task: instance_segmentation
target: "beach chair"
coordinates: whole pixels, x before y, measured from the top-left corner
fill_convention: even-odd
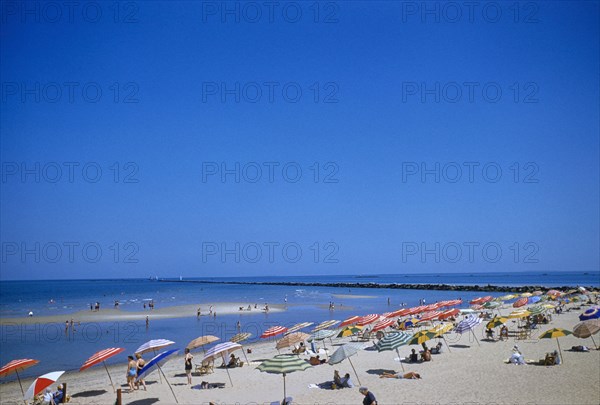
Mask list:
[[[547,353],[545,358],[544,361],[544,365],[548,366],[552,366],[556,364],[556,357],[551,353]]]
[[[360,335],[359,340],[360,341],[369,341],[371,338],[371,332],[367,330],[366,330]]]
[[[200,374],[201,375],[209,374],[214,372],[214,364],[211,362],[204,362],[201,364],[196,364],[195,367],[195,372]]]
[[[314,341],[312,341],[311,344],[311,349],[307,349],[304,353],[308,355],[310,357],[323,356],[327,357],[328,353],[328,350],[324,349],[318,349]]]

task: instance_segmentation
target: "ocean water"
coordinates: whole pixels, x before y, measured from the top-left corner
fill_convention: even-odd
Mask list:
[[[4,320],[25,316],[31,310],[36,316],[49,315],[66,315],[64,320],[71,319],[67,314],[89,309],[90,303],[99,301],[102,308],[112,308],[115,300],[120,301],[120,311],[142,311],[144,300],[154,299],[156,308],[170,306],[202,303],[203,314],[208,312],[208,304],[220,302],[240,302],[261,308],[265,303],[286,305],[286,311],[267,313],[257,311],[220,315],[215,319],[204,316],[197,320],[195,311],[184,318],[164,320],[151,320],[149,327],[142,321],[85,323],[75,327],[75,332],[65,333],[64,322],[42,325],[26,325],[16,322],[3,325],[0,330],[0,365],[18,357],[40,359],[39,365],[24,371],[23,376],[33,376],[56,370],[77,370],[86,359],[97,351],[109,347],[124,347],[127,351],[111,359],[107,363],[124,362],[126,356],[147,340],[162,338],[176,341],[175,347],[184,348],[190,340],[202,335],[213,334],[225,341],[237,333],[236,322],[240,321],[242,331],[254,334],[249,342],[256,341],[261,333],[270,326],[279,324],[287,326],[307,321],[316,323],[331,319],[342,320],[350,316],[391,311],[399,308],[402,302],[415,307],[423,297],[429,303],[441,300],[461,298],[466,302],[482,295],[505,295],[474,292],[364,288],[313,287],[160,282],[143,279],[112,280],[0,281],[0,315]],[[563,273],[508,273],[397,275],[287,277],[221,278],[203,279],[209,281],[308,282],[393,283],[475,285],[491,285],[600,286],[600,272]],[[334,301],[335,309],[329,310],[328,303]],[[349,298],[346,294],[362,296],[362,298]]]

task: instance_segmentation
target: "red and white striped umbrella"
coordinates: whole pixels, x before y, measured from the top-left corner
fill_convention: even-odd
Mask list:
[[[25,400],[30,400],[32,399],[46,388],[56,382],[65,371],[56,371],[49,373],[45,374],[37,378],[31,385],[25,394],[24,397]]]
[[[420,319],[420,321],[424,321],[433,320],[437,318],[438,318],[441,313],[440,311],[432,311],[425,313]]]
[[[82,371],[95,365],[101,363],[103,363],[114,391],[116,391],[115,387],[107,367],[104,362],[109,358],[124,351],[124,348],[109,348],[100,351],[91,356],[82,366],[79,371]]]
[[[528,298],[526,297],[524,297],[519,299],[513,303],[513,307],[517,308],[526,305],[528,301]]]
[[[404,316],[411,315],[413,315],[419,312],[419,307],[413,307],[408,309],[407,309],[405,313],[404,312]]]
[[[0,369],[0,376],[5,376],[15,372],[21,388],[22,393],[24,396],[24,391],[22,386],[18,372],[26,369],[39,363],[39,360],[29,359],[16,359],[18,360],[13,360],[8,363],[1,368]]]
[[[392,318],[404,316],[408,310],[408,309],[403,308],[403,309],[398,310],[390,313],[390,314],[385,317],[389,318]]]
[[[360,318],[356,323],[359,326],[364,326],[374,322],[378,320],[379,319],[379,315],[377,314],[368,314],[370,315],[366,315]]]
[[[273,326],[265,331],[260,337],[261,338],[267,338],[275,336],[286,332],[288,329],[282,326]]]
[[[474,299],[471,302],[470,300],[470,304],[475,305],[480,305],[491,300],[492,300],[493,297],[491,296],[484,296],[486,297],[481,297]]]
[[[343,321],[339,326],[342,327],[352,324],[356,323],[360,318],[359,316],[353,316]]]
[[[372,332],[376,332],[377,331],[382,330],[390,326],[395,323],[393,319],[391,319],[387,318],[389,319],[384,319],[376,323],[373,327]]]
[[[437,303],[435,304],[426,305],[424,308],[424,311],[428,311],[427,312],[436,310],[440,307],[439,306]]]

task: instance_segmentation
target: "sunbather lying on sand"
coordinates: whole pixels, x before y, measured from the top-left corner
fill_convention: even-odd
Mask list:
[[[396,373],[391,373],[383,372],[383,374],[379,376],[381,377],[379,378],[386,378],[407,379],[421,379],[421,377],[419,373],[413,372],[408,372],[404,374]]]

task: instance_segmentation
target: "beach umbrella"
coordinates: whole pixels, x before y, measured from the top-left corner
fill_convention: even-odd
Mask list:
[[[470,303],[472,305],[480,305],[486,302],[491,300],[492,298],[491,296],[487,296],[485,297],[481,297],[471,300]]]
[[[591,319],[596,319],[600,318],[600,307],[593,307],[588,309],[580,315],[579,316],[580,321],[590,320]]]
[[[314,340],[317,341],[326,339],[331,337],[335,335],[337,331],[331,330],[320,330],[310,335],[308,339],[307,339],[309,342]]]
[[[253,335],[250,333],[240,333],[238,334],[237,334],[230,339],[230,342],[238,343],[248,339]]]
[[[415,325],[419,322],[419,319],[415,318],[411,318],[411,319],[404,320],[400,325],[400,328],[406,329],[407,328],[410,326],[414,326]]]
[[[113,392],[116,392],[116,390],[110,374],[106,365],[104,361],[111,357],[124,351],[124,348],[109,348],[100,351],[91,356],[82,366],[79,371],[82,371],[93,366],[97,364],[102,363],[107,373],[111,384],[113,388]]]
[[[35,379],[28,389],[24,395],[24,400],[30,400],[32,399],[46,388],[56,382],[65,371],[55,371],[43,375]]]
[[[342,337],[346,337],[354,335],[358,333],[362,330],[362,327],[353,325],[351,326],[347,326],[340,331],[337,336],[338,338]]]
[[[161,366],[173,355],[179,352],[179,349],[171,349],[160,353],[147,362],[143,368],[139,371],[136,378],[136,382],[144,378],[151,373],[157,368],[160,374],[164,377],[175,399],[175,403],[179,403],[173,389],[166,376],[162,370]]]
[[[375,342],[375,347],[379,352],[391,350],[395,350],[397,354],[400,359],[400,363],[403,370],[404,371],[403,363],[399,353],[398,348],[404,345],[408,344],[412,337],[413,336],[409,334],[404,332],[394,332],[386,335],[376,343]]]
[[[401,310],[394,311],[383,315],[387,318],[393,318],[397,317],[404,316],[408,310],[406,309],[399,309]]]
[[[492,329],[504,324],[508,321],[509,318],[507,317],[495,316],[493,319],[486,324],[486,328],[488,329]]]
[[[562,360],[561,364],[563,364],[564,360],[560,346],[559,339],[557,338],[573,334],[571,333],[573,332],[560,328],[555,328],[548,330],[540,335],[538,339],[550,338],[554,338],[556,339],[560,354]]]
[[[531,294],[534,296],[539,296],[543,295],[543,292],[539,290],[535,291]]]
[[[408,343],[408,345],[415,345],[419,344],[419,345],[427,341],[436,337],[437,337],[437,333],[430,330],[424,330],[419,332],[418,332],[413,335]]]
[[[316,326],[312,331],[313,332],[317,332],[331,327],[341,322],[337,320],[327,320],[329,321],[325,321]]]
[[[186,348],[192,350],[197,348],[214,342],[219,340],[221,339],[217,337],[212,335],[207,335],[205,336],[201,336],[189,342]]]
[[[586,338],[591,337],[595,347],[597,347],[593,335],[600,331],[600,319],[590,319],[592,320],[587,320],[577,324],[573,330],[573,335],[579,338]]]
[[[527,297],[523,297],[514,302],[513,305],[514,308],[518,308],[523,306],[527,304],[528,300],[528,298]]]
[[[272,374],[282,374],[283,378],[284,398],[286,398],[286,387],[285,378],[287,374],[298,371],[303,371],[311,367],[311,365],[305,361],[294,355],[286,354],[274,356],[274,358],[263,361],[257,368],[262,372],[266,372]]]
[[[380,321],[373,326],[372,332],[376,332],[377,331],[382,330],[390,326],[396,322],[392,319],[384,319]]]
[[[454,309],[446,310],[441,312],[438,318],[439,320],[443,320],[457,315],[461,311],[455,308]]]
[[[261,338],[267,338],[275,336],[286,332],[287,330],[288,329],[282,326],[274,326],[272,327],[267,329],[260,337]]]
[[[502,302],[498,301],[490,301],[483,304],[483,305],[484,308],[489,309],[494,309],[500,307],[502,304]]]
[[[513,299],[517,297],[517,296],[513,294],[510,294],[499,297],[498,296],[497,300],[505,301]]]
[[[423,315],[420,319],[420,321],[424,321],[433,320],[437,318],[438,318],[441,313],[440,311],[433,311],[423,314]]]
[[[469,308],[467,309],[461,309],[459,310],[461,314],[471,314],[477,312],[474,310]]]
[[[452,330],[455,326],[451,323],[442,323],[430,329],[429,330],[429,331],[434,333],[436,338],[440,338],[443,339],[446,344],[448,348],[449,352],[451,352],[450,346],[443,335],[448,332]]]
[[[343,360],[348,359],[355,374],[359,385],[363,385],[360,381],[359,377],[353,364],[350,357],[358,353],[358,351],[361,349],[355,344],[348,343],[341,346],[333,353],[329,359],[328,363],[331,365],[337,364],[342,362]]]
[[[547,309],[551,309],[555,308],[555,305],[551,304],[543,304],[542,306]]]
[[[343,321],[339,326],[340,327],[342,327],[356,323],[360,318],[359,316],[353,316]]]
[[[302,342],[307,339],[311,335],[301,332],[295,332],[285,336],[285,337],[278,341],[279,342],[275,345],[278,350],[282,348],[288,347],[296,344]]]
[[[471,331],[473,335],[476,342],[480,345],[480,344],[474,332],[474,328],[482,322],[482,319],[476,316],[469,316],[469,317],[458,323],[454,331],[462,335],[462,334],[466,332]]]
[[[527,309],[530,313],[532,315],[537,315],[541,314],[546,311],[546,310],[547,309],[542,306],[535,306]]]
[[[533,296],[528,298],[527,303],[530,304],[539,302],[541,299],[541,297],[539,296]]]
[[[511,312],[508,316],[509,319],[518,319],[530,316],[531,314],[532,313],[527,310],[524,309],[520,310],[516,310]]]
[[[289,334],[300,330],[310,326],[313,325],[313,322],[302,322],[304,323],[300,323],[296,324],[288,329],[286,333],[287,334]]]
[[[368,314],[370,315],[366,315],[360,318],[356,323],[359,326],[365,326],[378,320],[379,319],[379,315],[377,314]]]
[[[216,345],[207,351],[205,356],[202,362],[214,362],[215,358],[220,357],[222,358],[224,364],[227,365],[226,357],[230,355],[233,352],[242,348],[242,347],[239,343],[229,342],[225,342]],[[232,380],[229,373],[229,368],[225,367],[229,379],[232,386],[233,386]]]
[[[16,373],[17,377],[21,390],[23,396],[25,395],[20,378],[19,372],[35,365],[40,362],[38,360],[30,359],[16,359],[18,360],[13,360],[3,366],[0,370],[0,377],[8,375],[14,372]]]
[[[532,294],[528,292],[524,292],[526,293],[521,294],[521,297],[525,297],[528,298],[532,296]]]
[[[549,290],[546,294],[552,296],[559,296],[563,294],[559,291],[554,289],[553,290]]]
[[[175,342],[169,340],[163,339],[157,339],[155,340],[151,340],[141,345],[134,353],[137,354],[143,354],[151,351],[155,352],[159,350],[175,343]]]

